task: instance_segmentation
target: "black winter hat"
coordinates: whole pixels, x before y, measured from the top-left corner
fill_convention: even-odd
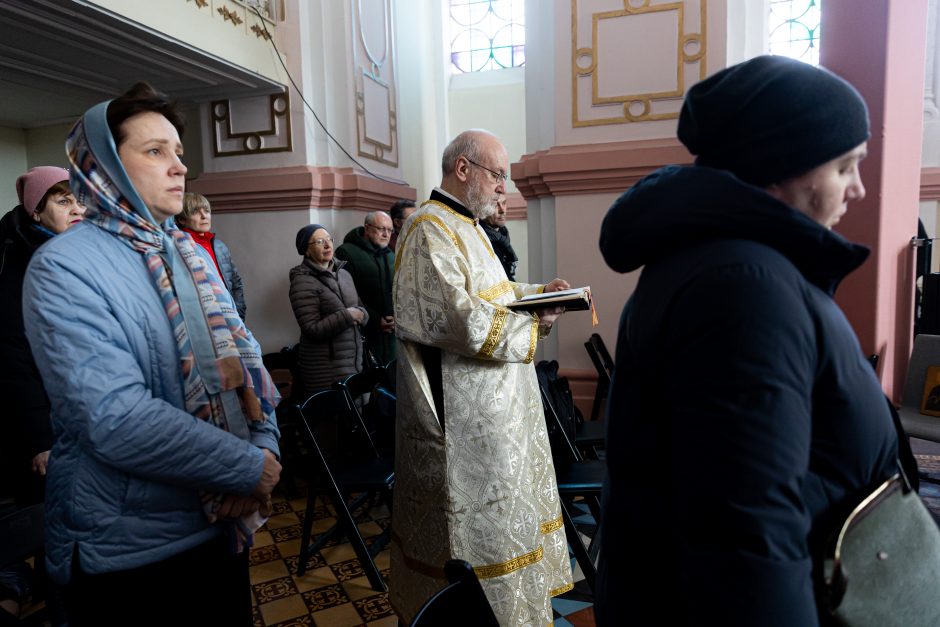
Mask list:
[[[800,175],[849,151],[868,139],[870,135],[867,106],[858,91],[846,81],[827,70],[785,57],[764,55],[725,69],[693,86],[687,93],[680,116],[677,133],[680,140],[696,158],[696,164],[730,171],[743,180],[760,187],[765,187]]]
[[[297,234],[295,243],[298,254],[305,255],[314,232],[319,229],[324,229],[326,228],[319,224],[310,224],[300,229]]]

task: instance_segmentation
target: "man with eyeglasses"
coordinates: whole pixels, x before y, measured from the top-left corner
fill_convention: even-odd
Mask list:
[[[390,602],[403,621],[408,623],[425,600],[446,584],[442,565],[453,557],[471,563],[501,624],[551,624],[551,597],[572,589],[572,578],[553,465],[533,361],[538,338],[545,336],[563,309],[545,309],[535,315],[510,311],[505,305],[524,295],[569,288],[568,283],[558,278],[543,286],[509,282],[480,224],[506,193],[507,151],[496,137],[485,131],[466,131],[450,142],[442,157],[443,182],[404,224],[398,243],[393,292],[398,342],[396,450],[396,477],[392,529]]]
[[[366,214],[364,226],[355,228],[347,234],[342,245],[337,248],[335,256],[347,262],[345,268],[352,276],[359,296],[369,315],[369,320],[364,331],[368,348],[378,364],[383,365],[395,358],[396,350],[394,333],[395,321],[392,303],[392,277],[395,260],[394,251],[388,246],[393,230],[392,218],[382,210]]]

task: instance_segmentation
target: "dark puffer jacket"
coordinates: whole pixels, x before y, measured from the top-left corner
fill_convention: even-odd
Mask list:
[[[480,225],[488,237],[499,260],[510,281],[515,281],[515,271],[517,266],[518,258],[511,244],[508,228],[504,226],[498,227],[481,220]]]
[[[50,420],[50,405],[26,337],[22,309],[23,284],[27,266],[33,254],[51,236],[43,229],[37,228],[21,205],[0,218],[0,399],[0,422],[4,430],[3,444],[0,448],[0,458],[2,458],[3,496],[15,496],[17,501],[23,505],[42,501],[42,481],[38,474],[31,471],[31,461],[36,454],[51,449],[53,439]]]
[[[393,250],[388,247],[378,248],[365,237],[364,227],[358,227],[349,232],[344,239],[344,243],[336,249],[336,257],[347,262],[345,268],[352,276],[362,302],[369,314],[369,322],[364,328],[369,348],[382,366],[396,357],[396,341],[394,333],[385,333],[381,331],[380,323],[383,316],[394,315],[391,292],[395,256]]]
[[[722,171],[701,167],[666,167],[644,179],[615,202],[604,221],[599,246],[610,268],[622,273],[645,267],[621,320],[608,413],[608,479],[605,486],[596,613],[598,626],[622,624],[625,611],[635,625],[813,626],[818,620],[813,588],[823,544],[860,497],[896,471],[897,439],[885,397],[852,329],[831,296],[840,281],[863,262],[868,253],[764,192]],[[668,605],[659,601],[668,589]]]
[[[355,323],[347,307],[358,307],[364,311],[351,276],[343,268],[345,261],[333,259],[331,270],[325,270],[316,266],[312,260],[306,257],[301,264],[291,269],[289,295],[294,314],[300,327],[299,364],[304,381],[305,390],[309,394],[328,387],[349,375],[361,371],[363,360],[362,338],[359,325]],[[366,312],[363,324],[369,319]]]

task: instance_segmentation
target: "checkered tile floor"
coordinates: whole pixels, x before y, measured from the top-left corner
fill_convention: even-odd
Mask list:
[[[301,578],[295,575],[299,552],[306,498],[302,496],[289,499],[281,493],[275,493],[274,512],[268,522],[256,535],[250,558],[254,622],[255,627],[295,627],[316,625],[320,627],[397,626],[398,621],[387,600],[387,594],[374,591],[370,586],[351,547],[343,538],[329,542],[318,552],[310,556],[306,573]],[[553,599],[556,627],[594,627],[591,591],[580,581],[572,591]],[[388,510],[383,506],[375,506],[371,510],[358,512],[356,518],[360,530],[367,543],[391,524]],[[335,522],[332,511],[318,502],[313,529],[314,536],[329,529]],[[376,562],[383,576],[389,578],[389,552],[387,548],[377,555]],[[587,530],[592,522],[589,517],[581,520]],[[580,572],[576,570],[575,581],[581,579]]]

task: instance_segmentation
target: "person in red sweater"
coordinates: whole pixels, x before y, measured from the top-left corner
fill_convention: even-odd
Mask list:
[[[246,307],[242,279],[232,259],[229,249],[211,230],[211,207],[209,202],[203,195],[188,192],[184,196],[183,211],[175,217],[176,224],[183,230],[191,234],[194,240],[207,251],[214,262],[219,273],[234,300],[239,316],[245,321]]]

